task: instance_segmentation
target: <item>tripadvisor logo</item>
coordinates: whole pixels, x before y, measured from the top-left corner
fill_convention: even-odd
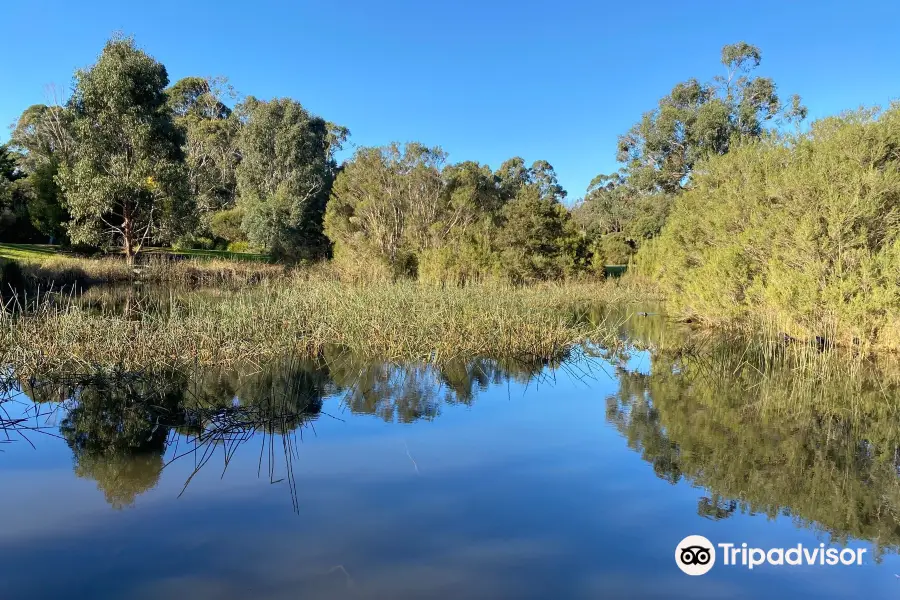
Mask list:
[[[743,566],[751,570],[755,567],[766,564],[778,566],[820,565],[824,566],[845,565],[862,565],[862,556],[868,551],[863,548],[826,548],[824,542],[813,548],[805,547],[801,544],[787,548],[774,548],[766,549],[750,547],[746,544],[724,543],[713,544],[709,539],[699,535],[690,535],[682,540],[676,547],[675,552],[676,565],[685,573],[694,576],[706,574],[716,563],[718,547],[721,558],[721,564],[725,566]]]
[[[696,576],[705,574],[715,565],[716,559],[715,547],[706,537],[698,535],[690,535],[682,540],[676,547],[675,556],[676,563],[683,572],[689,575]]]

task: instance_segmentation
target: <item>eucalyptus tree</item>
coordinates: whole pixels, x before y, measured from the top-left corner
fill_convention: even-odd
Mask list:
[[[567,193],[558,182],[554,169],[547,161],[536,161],[529,169],[520,169],[517,163],[520,159],[512,159],[503,165],[514,165],[515,178],[506,180],[517,182],[517,189],[507,184],[507,190],[514,190],[514,196],[504,204],[501,212],[502,226],[498,232],[497,243],[501,258],[502,273],[513,282],[521,283],[558,277],[564,274],[570,266],[572,256],[567,251],[574,233],[569,212],[562,203]],[[510,171],[501,167],[500,179]]]
[[[17,158],[9,149],[6,145],[0,145],[0,207],[5,207],[11,202],[13,183],[17,178]]]
[[[707,154],[721,155],[728,151],[736,137],[760,137],[768,125],[778,120],[797,121],[806,117],[806,111],[795,94],[787,105],[778,97],[775,82],[771,78],[755,76],[753,72],[761,64],[761,53],[758,48],[744,42],[724,46],[720,59],[726,71],[725,76],[717,76],[708,84],[693,78],[675,85],[671,92],[659,101],[657,108],[648,112],[625,134],[619,137],[617,159],[622,162],[630,185],[642,192],[677,193],[687,185],[696,162]]]
[[[497,259],[494,246],[496,233],[500,225],[500,210],[504,201],[496,179],[488,166],[471,160],[446,166],[441,173],[443,184],[441,216],[431,227],[435,243],[418,254],[418,275],[421,280],[459,285],[479,280],[491,275],[495,270]]]
[[[244,122],[239,135],[240,163],[235,171],[239,197],[238,204],[243,213],[242,226],[252,244],[274,254],[297,258],[316,258],[327,253],[328,243],[323,233],[323,218],[326,204],[337,169],[334,156],[349,134],[347,129],[328,122],[304,109],[300,103],[286,97],[265,102],[249,96],[239,107]]]
[[[65,106],[36,104],[26,109],[18,119],[12,132],[10,144],[22,153],[21,166],[27,176],[22,188],[27,200],[27,207],[31,223],[37,230],[54,241],[64,240],[69,217],[64,196],[56,180],[60,165],[71,160],[74,142],[72,132],[72,111]]]
[[[23,153],[23,168],[27,171],[31,171],[41,164],[52,162],[64,162],[71,154],[74,142],[72,134],[72,112],[66,106],[37,104],[29,107],[20,115],[13,129],[10,139],[10,145]]]
[[[169,104],[176,123],[183,130],[185,138],[184,152],[190,192],[196,203],[202,233],[208,235],[213,217],[220,211],[234,208],[236,199],[236,169],[240,156],[238,141],[241,125],[237,115],[224,103],[229,97],[234,98],[235,94],[224,78],[185,77],[174,84],[167,91]]]
[[[381,260],[398,274],[414,272],[416,253],[437,243],[439,236],[433,227],[444,215],[444,189],[441,170],[447,155],[439,148],[430,148],[418,143],[409,143],[402,147],[395,143],[389,146],[360,148],[342,170],[335,182],[325,219],[326,233],[335,245],[336,255],[363,257],[368,256]]]
[[[73,140],[71,161],[61,166],[57,179],[66,195],[67,206],[72,218],[67,230],[73,242],[106,245],[119,244],[129,263],[146,243],[168,241],[191,229],[195,215],[187,184],[182,148],[183,136],[173,120],[167,101],[168,76],[165,67],[137,47],[131,38],[116,37],[107,42],[97,62],[90,69],[76,71],[74,91],[69,104],[72,115]]]

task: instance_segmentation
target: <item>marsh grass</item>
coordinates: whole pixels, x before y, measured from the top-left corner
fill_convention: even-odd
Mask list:
[[[591,305],[622,292],[597,284],[548,285],[523,288],[477,286],[447,289],[408,283],[355,286],[305,274],[278,281],[264,280],[254,287],[208,294],[173,294],[163,312],[151,306],[126,313],[93,310],[80,304],[75,296],[46,295],[31,300],[27,310],[7,311],[0,319],[0,343],[18,369],[32,372],[106,364],[137,368],[190,363],[211,364],[240,360],[262,361],[288,352],[314,356],[330,345],[386,360],[415,360],[438,362],[472,356],[515,356],[532,359],[550,359],[573,345],[590,340],[613,344],[615,327],[605,323],[592,323],[585,317]]]
[[[219,259],[198,259],[176,258],[165,255],[147,255],[133,267],[129,266],[123,258],[115,256],[99,258],[80,258],[62,255],[51,255],[46,258],[23,261],[18,264],[24,277],[45,287],[63,287],[75,285],[91,285],[140,281],[158,283],[181,283],[191,285],[225,285],[232,286],[255,285],[266,279],[282,278],[287,272],[284,266],[251,261],[242,261]]]

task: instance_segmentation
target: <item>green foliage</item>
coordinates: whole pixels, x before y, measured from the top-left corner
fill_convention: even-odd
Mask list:
[[[174,124],[165,93],[168,77],[165,67],[137,48],[130,38],[114,38],[107,43],[96,64],[89,69],[77,72],[70,107],[73,113],[73,158],[70,164],[62,164],[57,179],[66,195],[67,205],[72,218],[68,228],[72,241],[96,244],[120,243],[129,261],[147,240],[173,240],[192,227],[193,203],[188,192],[183,163],[181,132]]]
[[[197,249],[202,250],[215,250],[216,242],[211,238],[193,235],[180,238],[172,244],[172,250],[177,251],[181,251]]]
[[[521,283],[557,278],[563,276],[567,258],[564,253],[564,240],[568,233],[566,229],[568,213],[565,208],[553,195],[545,196],[540,185],[524,185],[512,200],[505,204],[501,213],[503,224],[498,234],[497,245],[500,249],[500,262],[502,271],[512,282]]]
[[[695,165],[708,155],[723,155],[742,140],[757,139],[764,135],[770,123],[798,122],[805,118],[806,111],[795,94],[786,107],[777,94],[775,84],[771,79],[752,75],[762,60],[759,48],[743,42],[723,47],[721,60],[727,74],[715,77],[710,83],[702,83],[693,78],[677,84],[670,93],[660,100],[657,108],[644,114],[641,120],[619,138],[617,159],[624,165],[618,174],[599,176],[592,181],[585,198],[573,211],[575,222],[592,250],[595,270],[600,262],[612,260],[627,262],[645,241],[656,236],[665,222],[673,197],[690,186]]]
[[[726,69],[726,75],[717,77],[707,85],[693,79],[677,84],[668,95],[662,98],[655,110],[645,113],[641,120],[619,139],[618,155],[631,186],[642,192],[677,193],[688,184],[695,164],[708,154],[720,155],[728,152],[735,139],[750,137],[757,138],[765,131],[765,125],[780,115],[786,122],[805,118],[806,110],[795,95],[791,100],[791,106],[784,110],[774,82],[770,78],[752,76],[752,72],[761,62],[760,49],[743,42],[723,47],[721,62]]]
[[[11,144],[22,152],[20,166],[27,175],[26,180],[21,184],[30,222],[34,229],[50,239],[52,243],[57,241],[68,242],[66,227],[70,218],[62,191],[56,179],[60,165],[70,160],[73,147],[72,111],[65,107],[57,106],[33,105],[24,111],[18,120],[11,136]]]
[[[591,250],[593,268],[598,271],[608,264],[626,264],[645,241],[657,235],[664,224],[671,202],[671,197],[663,194],[652,194],[642,193],[633,188],[621,174],[607,176],[603,174],[595,178],[589,187],[587,196],[571,210],[576,229],[584,236]]]
[[[244,211],[242,225],[250,243],[275,255],[297,258],[314,258],[323,256],[328,248],[322,229],[322,221],[336,168],[333,155],[347,137],[347,130],[329,123],[305,110],[298,102],[288,99],[276,99],[266,103],[251,97],[240,108],[246,120],[240,134],[239,145],[242,159],[237,169],[239,207]]]
[[[775,319],[783,330],[796,336],[831,335],[848,344],[856,340],[900,348],[900,152],[900,105],[882,113],[862,111],[816,121],[807,134],[773,135],[743,143],[727,155],[710,159],[696,172],[692,188],[677,199],[661,235],[639,253],[639,271],[659,281],[679,309],[712,322],[766,318]]]
[[[338,176],[326,216],[326,232],[335,244],[335,259],[347,270],[349,264],[357,271],[366,264],[383,277],[418,277],[425,281],[462,284],[499,277],[520,283],[552,278],[571,271],[578,262],[571,254],[576,234],[570,226],[568,213],[560,201],[566,196],[548,162],[538,161],[528,168],[520,157],[505,162],[495,174],[486,166],[469,161],[444,167],[445,155],[439,148],[428,148],[420,144],[392,145],[384,148],[361,148]]]
[[[176,123],[184,133],[184,154],[190,192],[195,201],[199,219],[199,234],[208,235],[212,221],[219,211],[233,208],[236,200],[236,170],[240,156],[238,142],[241,124],[237,115],[223,103],[226,96],[234,97],[234,93],[224,78],[185,77],[167,89],[167,101]]]
[[[253,251],[248,242],[244,241],[236,241],[234,242],[230,242],[227,246],[227,251],[231,253],[247,253]]]
[[[437,244],[438,229],[434,227],[447,208],[443,196],[441,169],[446,156],[440,148],[429,148],[417,143],[411,143],[402,148],[397,144],[379,148],[361,148],[342,169],[336,180],[325,218],[325,231],[336,247],[335,258],[347,262],[370,256],[366,262],[382,263],[396,276],[416,276],[417,253]]]
[[[246,242],[246,235],[242,228],[244,214],[242,208],[232,208],[234,209],[223,210],[216,213],[211,217],[209,226],[212,234],[216,237],[232,242]]]
[[[23,182],[23,190],[26,197],[28,213],[32,226],[39,232],[50,239],[50,243],[60,242],[65,244],[68,240],[67,226],[70,216],[64,202],[63,196],[56,179],[59,167],[55,160],[39,163]]]
[[[25,242],[36,241],[38,233],[31,224],[28,206],[31,192],[30,183],[25,179],[26,175],[21,166],[24,158],[20,153],[10,151],[5,145],[0,145],[0,239],[9,242]]]
[[[606,235],[599,238],[591,245],[592,257],[591,264],[598,273],[605,273],[605,269],[606,265],[623,265],[628,263],[631,259],[635,251],[634,247],[625,237],[623,233],[618,232]]]

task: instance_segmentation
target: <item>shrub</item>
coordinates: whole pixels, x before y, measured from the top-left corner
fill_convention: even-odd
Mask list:
[[[244,215],[243,210],[238,208],[218,212],[212,218],[210,222],[210,230],[214,236],[231,242],[246,242],[246,235],[242,229],[241,225]]]
[[[215,242],[213,239],[206,237],[196,237],[191,236],[187,237],[181,238],[172,244],[172,250],[181,251],[195,249],[210,250],[215,248]]]
[[[227,251],[235,253],[246,253],[251,251],[249,243],[245,241],[238,241],[236,242],[232,242],[227,245]]]
[[[807,134],[780,135],[741,144],[729,154],[707,160],[695,174],[693,187],[677,199],[660,237],[645,245],[638,254],[638,272],[656,279],[679,310],[710,322],[761,320],[775,322],[790,335],[810,337],[830,332],[842,343],[866,342],[900,349],[900,104],[885,112],[861,111],[816,121]]]

